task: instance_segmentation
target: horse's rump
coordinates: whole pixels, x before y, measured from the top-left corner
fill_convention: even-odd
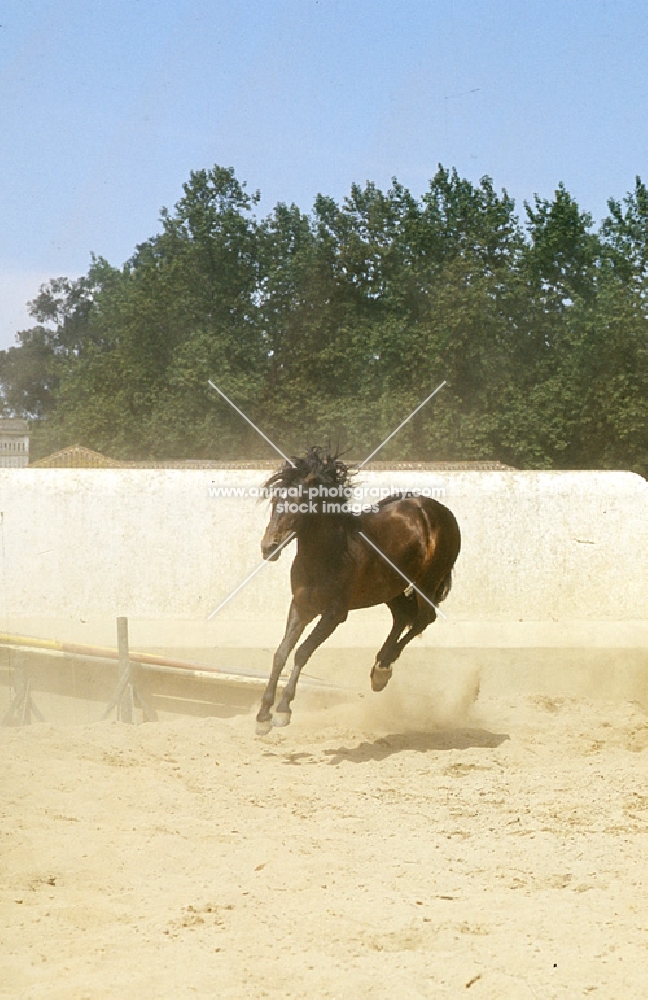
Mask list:
[[[351,607],[364,607],[387,601],[405,590],[410,583],[415,584],[436,605],[449,593],[451,585],[451,571],[459,551],[460,537],[458,525],[452,513],[435,499],[410,494],[389,496],[380,502],[378,511],[361,515],[359,531],[376,547],[369,548],[364,538],[359,537],[350,556],[355,565],[356,578],[354,582]],[[361,557],[358,548],[363,549]]]

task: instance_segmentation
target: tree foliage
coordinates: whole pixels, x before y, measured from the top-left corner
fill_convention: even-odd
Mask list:
[[[286,451],[327,440],[362,459],[443,379],[448,386],[389,443],[379,457],[422,459],[499,459],[521,467],[624,467],[648,471],[648,194],[641,180],[622,201],[609,200],[609,213],[598,229],[561,183],[550,201],[535,196],[520,222],[512,199],[485,177],[476,185],[441,166],[419,199],[394,179],[388,191],[354,184],[343,202],[319,194],[309,215],[294,205],[278,204],[265,219],[254,216],[259,194],[250,194],[229,168],[193,171],[173,211],[162,210],[160,232],[139,245],[121,269],[94,258],[87,275],[73,282],[62,277],[44,286],[30,308],[36,325],[18,335],[16,346],[0,353],[0,378],[5,412],[31,417],[36,448],[42,453],[77,441],[117,457],[267,457],[270,448],[208,385],[209,378]]]

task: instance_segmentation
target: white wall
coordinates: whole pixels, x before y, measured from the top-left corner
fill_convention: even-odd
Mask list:
[[[208,613],[261,562],[259,543],[268,515],[267,504],[248,499],[209,497],[211,485],[259,486],[268,471],[232,470],[0,469],[0,627],[6,631],[114,644],[114,616],[126,613],[141,640],[149,645],[210,645],[216,642],[250,647],[272,645],[281,631],[289,600],[288,574],[293,544],[275,564],[269,564],[208,624]],[[367,473],[364,482],[409,488],[440,487],[446,490],[444,501],[456,514],[464,537],[451,595],[442,607],[448,619],[426,632],[426,643],[481,645],[514,644],[552,644],[635,645],[648,642],[648,482],[625,472],[519,472],[507,471],[434,473],[429,472]],[[375,645],[375,620],[389,614],[385,609],[354,613],[335,641],[341,644]]]

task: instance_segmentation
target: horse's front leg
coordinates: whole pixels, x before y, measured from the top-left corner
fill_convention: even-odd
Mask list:
[[[348,615],[348,610],[335,606],[327,609],[322,615],[314,629],[297,650],[295,654],[293,671],[283,693],[275,714],[273,725],[278,726],[288,726],[291,718],[291,703],[295,696],[296,688],[302,668],[317,648],[331,635],[338,625],[345,621]]]
[[[272,718],[271,709],[274,703],[278,681],[287,659],[310,619],[301,617],[293,600],[290,607],[284,636],[274,655],[272,670],[267,686],[263,695],[260,709],[256,717],[257,724],[256,729],[257,735],[264,735],[269,732],[272,725]]]

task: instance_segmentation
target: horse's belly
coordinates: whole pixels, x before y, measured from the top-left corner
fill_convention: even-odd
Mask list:
[[[349,608],[351,610],[370,607],[385,603],[391,600],[404,590],[407,585],[404,581],[395,583],[392,588],[388,588],[383,584],[371,584],[361,583],[354,588],[351,594]]]

